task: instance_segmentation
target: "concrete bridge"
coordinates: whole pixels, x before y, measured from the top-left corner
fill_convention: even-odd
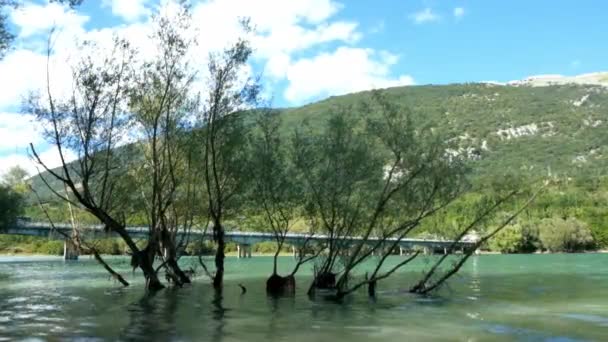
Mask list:
[[[64,259],[78,259],[78,253],[70,241],[64,237],[72,235],[72,226],[68,224],[55,224],[54,228],[49,223],[20,221],[7,229],[0,230],[0,234],[44,237],[52,239],[64,239]],[[231,242],[237,244],[238,258],[251,257],[251,246],[258,243],[275,241],[275,234],[260,232],[244,232],[231,230],[225,232],[225,238],[227,242]],[[416,247],[423,248],[425,253],[432,253],[439,250],[447,254],[447,249],[453,245],[454,241],[434,239],[415,239],[410,238],[402,240],[397,243],[401,255]],[[323,243],[330,238],[326,235],[311,235],[292,233],[288,233],[285,238],[285,243],[291,245],[295,257],[299,251],[299,247],[308,242]],[[97,239],[116,237],[113,232],[106,232],[103,225],[91,225],[78,228],[79,234],[88,238]],[[180,231],[177,235],[183,237],[188,233],[191,240],[212,240],[213,236],[210,228],[205,232],[200,229],[193,229],[188,232]],[[478,237],[475,233],[467,236],[461,241],[455,243],[455,249],[463,249],[474,245],[478,241]],[[148,227],[127,227],[128,233],[134,238],[147,238],[149,233]],[[354,236],[340,239],[341,243],[358,243],[365,240],[361,237]],[[376,237],[370,237],[364,243],[372,245],[383,239]],[[397,242],[395,237],[384,240],[387,245]]]

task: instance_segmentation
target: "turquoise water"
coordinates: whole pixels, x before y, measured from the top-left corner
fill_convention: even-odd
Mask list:
[[[228,258],[225,290],[221,298],[216,295],[206,278],[199,276],[189,288],[163,290],[154,296],[145,296],[140,273],[130,271],[127,258],[114,258],[110,260],[133,285],[127,289],[108,279],[106,272],[94,261],[85,256],[76,262],[65,262],[59,258],[39,257],[0,257],[0,340],[69,340],[288,341],[416,341],[420,340],[475,341],[608,341],[608,254],[586,254],[582,255],[485,255],[472,258],[461,273],[434,297],[422,297],[409,294],[405,291],[428,264],[423,260],[409,269],[379,283],[377,300],[367,299],[365,289],[340,304],[305,295],[310,279],[310,270],[305,268],[297,277],[298,292],[294,298],[272,299],[265,295],[264,282],[271,269],[271,257],[254,257],[250,259]],[[289,269],[293,260],[283,256],[280,263],[284,270]],[[182,263],[196,267],[194,260],[182,259]],[[248,287],[247,293],[242,295],[238,283]],[[390,262],[397,262],[401,257],[395,256]]]

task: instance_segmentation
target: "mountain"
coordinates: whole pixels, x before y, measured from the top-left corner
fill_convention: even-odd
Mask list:
[[[499,176],[506,173],[542,176],[548,175],[578,178],[606,175],[608,170],[608,87],[597,84],[579,84],[585,81],[596,81],[608,78],[608,73],[597,73],[578,76],[570,79],[578,79],[580,83],[571,83],[555,85],[538,85],[553,77],[537,77],[506,85],[483,83],[413,86],[389,88],[385,90],[388,99],[409,111],[416,124],[433,126],[443,130],[449,136],[458,141],[459,148],[451,153],[466,155],[471,161],[475,174],[482,176]],[[283,133],[291,132],[305,120],[312,126],[319,126],[331,111],[358,104],[369,98],[371,92],[367,91],[334,97],[297,108],[280,109],[283,117]],[[33,185],[46,197],[51,195],[39,178],[34,176]],[[59,191],[64,191],[58,182],[53,181]]]
[[[605,175],[608,170],[608,88],[600,84],[581,84],[586,81],[608,80],[608,72],[577,77],[578,83],[540,85],[551,78],[537,78],[514,85],[501,85],[486,83],[469,84],[413,86],[386,89],[388,99],[408,109],[417,124],[429,124],[442,129],[459,142],[460,148],[452,153],[465,154],[471,161],[476,174],[484,176],[503,174],[507,172],[573,177]],[[305,119],[313,125],[320,123],[331,110],[360,102],[369,96],[369,91],[331,98],[298,108],[284,110],[284,129],[289,130]]]
[[[523,176],[535,178],[551,176],[555,180],[526,211],[524,222],[535,225],[543,219],[575,217],[588,225],[598,247],[608,247],[608,156],[608,88],[601,84],[581,84],[586,78],[580,78],[578,83],[543,85],[545,78],[507,85],[488,83],[412,86],[385,89],[386,98],[409,112],[416,125],[428,125],[442,131],[458,143],[458,148],[449,153],[463,154],[469,159],[473,174],[473,186],[482,187],[488,181],[501,183],[505,176]],[[313,129],[320,127],[332,111],[353,107],[369,98],[371,91],[335,97],[297,108],[277,109],[283,114],[282,133],[287,135],[306,120]],[[38,177],[33,177],[32,185],[45,201],[54,197]],[[129,159],[135,145],[120,146],[124,166],[133,161]],[[60,183],[47,177],[58,192],[65,192]],[[55,213],[65,221],[65,210],[56,206]],[[40,212],[29,210],[27,215],[42,217]],[[32,196],[30,203],[34,209],[36,201]]]
[[[587,85],[593,85],[608,86],[608,72],[597,72],[593,73],[583,74],[574,76],[552,75],[542,75],[532,76],[520,81],[512,81],[507,83],[507,85],[520,86],[520,85],[527,86],[537,86],[560,85],[576,84]]]

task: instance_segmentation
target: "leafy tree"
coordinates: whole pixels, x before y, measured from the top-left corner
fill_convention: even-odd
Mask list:
[[[296,132],[292,140],[294,164],[304,182],[307,195],[306,214],[312,225],[317,226],[326,237],[327,250],[319,259],[315,268],[315,277],[308,293],[313,293],[316,288],[334,288],[339,299],[363,286],[368,286],[369,295],[374,295],[377,282],[387,277],[416,258],[417,253],[386,270],[382,267],[390,254],[404,238],[413,235],[426,219],[431,218],[448,206],[469,188],[462,159],[445,152],[451,147],[445,137],[425,127],[416,127],[409,117],[407,109],[391,104],[382,92],[377,91],[359,107],[343,107],[334,112],[320,130],[313,130],[309,126]],[[493,214],[513,193],[483,202],[484,206],[477,207],[471,223],[459,227],[455,239],[459,241],[476,226]],[[431,281],[439,266],[445,259],[440,259],[411,291],[425,293],[436,288],[458,270],[472,252],[468,251],[453,268]],[[365,278],[356,278],[352,271],[374,253],[380,256]],[[350,236],[358,236],[362,239],[353,243]],[[498,232],[500,227],[483,239],[487,239]]]
[[[593,245],[594,241],[588,226],[583,222],[574,217],[570,217],[565,219],[558,217],[552,217],[541,221],[539,228],[539,237],[544,249],[554,252],[575,252],[584,250],[589,248]]]
[[[19,215],[23,212],[23,199],[22,195],[15,191],[11,187],[4,185],[0,185],[0,229],[5,228],[14,223]]]
[[[514,224],[516,225],[510,225],[497,234],[492,240],[490,244],[490,248],[495,251],[498,251],[502,253],[516,253],[521,251],[523,239],[522,229],[521,226]]]
[[[285,244],[285,238],[302,215],[302,211],[305,204],[305,193],[301,185],[302,179],[293,164],[289,162],[287,145],[279,134],[280,118],[278,111],[262,111],[257,120],[256,131],[251,138],[250,158],[249,163],[253,179],[251,189],[251,207],[263,213],[263,226],[269,227],[276,243],[274,251],[272,276],[267,280],[267,292],[271,294],[293,294],[295,290],[295,275],[302,264],[316,257],[320,249],[311,256],[306,257],[305,252],[309,247],[310,238],[314,233],[314,224],[307,233],[308,237],[298,248],[297,261],[291,273],[284,277],[277,273],[278,256]]]
[[[73,92],[66,98],[56,98],[51,91],[50,79],[47,79],[47,89],[45,95],[33,94],[27,102],[27,110],[35,114],[44,126],[44,135],[48,142],[59,154],[61,166],[52,170],[41,159],[35,147],[31,144],[30,149],[34,159],[47,173],[40,175],[40,179],[57,198],[73,207],[87,212],[105,226],[107,230],[118,234],[130,248],[132,255],[132,266],[141,268],[146,279],[146,287],[152,290],[163,288],[152,265],[157,249],[147,247],[142,250],[126,230],[126,208],[124,204],[129,202],[128,164],[124,161],[129,159],[129,155],[119,153],[116,148],[126,137],[130,121],[127,102],[134,58],[134,52],[125,40],[116,39],[112,51],[100,51],[91,43],[85,43],[82,48],[87,50],[84,57],[73,68]],[[77,160],[71,163],[65,158],[69,150],[77,154]],[[113,276],[119,276],[95,253],[96,257]],[[50,178],[62,185],[58,188],[51,186]],[[103,57],[99,59],[93,58],[95,54]],[[47,52],[50,57],[51,52],[50,47]],[[128,285],[121,276],[123,284]]]
[[[212,279],[215,290],[221,290],[223,283],[225,251],[225,219],[228,212],[234,209],[238,194],[243,190],[243,185],[247,177],[246,153],[247,131],[243,118],[248,112],[242,111],[259,103],[259,84],[257,79],[243,79],[243,74],[253,51],[249,41],[245,39],[240,39],[219,54],[211,54],[209,58],[207,91],[203,96],[201,112],[198,118],[199,133],[198,137],[202,150],[200,159],[202,174],[205,184],[208,211],[213,230],[213,238],[217,246],[215,258],[215,274]],[[249,31],[249,24],[246,20],[242,23],[245,30]]]
[[[191,141],[186,140],[186,134],[191,128],[188,122],[194,110],[191,91],[195,73],[188,65],[186,57],[189,47],[195,43],[184,34],[188,32],[191,18],[187,8],[183,7],[171,18],[161,16],[154,18],[156,27],[151,39],[156,45],[158,56],[147,62],[138,71],[130,96],[130,107],[133,112],[133,120],[141,130],[141,134],[144,138],[140,144],[142,157],[140,166],[136,167],[139,174],[148,177],[133,177],[142,196],[136,198],[145,214],[147,225],[150,229],[150,243],[162,259],[162,265],[166,265],[167,276],[174,284],[181,285],[190,282],[190,278],[178,266],[178,249],[183,247],[178,239],[178,232],[187,232],[191,226],[195,199],[190,176],[192,163],[189,161]]]
[[[20,166],[14,166],[5,173],[4,178],[4,183],[12,188],[16,191],[23,194],[28,191],[26,183],[26,179],[28,176],[28,172]]]

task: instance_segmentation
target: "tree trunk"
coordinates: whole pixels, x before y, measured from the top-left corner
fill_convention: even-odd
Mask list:
[[[220,223],[219,224],[214,225],[214,233],[217,244],[217,248],[215,257],[215,261],[216,271],[213,281],[213,285],[216,290],[221,290],[223,286],[224,265],[225,253],[225,249],[224,230]]]
[[[146,289],[150,291],[157,291],[163,289],[165,286],[161,283],[155,270],[153,264],[156,249],[151,247],[150,243],[146,248],[140,251],[136,252],[132,255],[131,264],[134,269],[138,267],[141,268],[143,273],[146,280]]]
[[[278,274],[274,274],[269,277],[266,283],[266,290],[269,295],[277,296],[290,295],[295,295],[295,276],[291,275],[284,277],[278,275]]]
[[[177,249],[175,244],[169,233],[165,229],[162,232],[162,251],[164,252],[164,256],[167,270],[170,274],[171,279],[175,282],[176,285],[180,286],[191,283],[191,280],[186,274],[179,266],[177,259]]]
[[[166,287],[160,282],[157,274],[152,265],[152,263],[146,260],[138,265],[142,270],[144,274],[146,281],[146,289],[150,291],[157,291],[162,289]]]
[[[175,277],[177,278],[178,284],[180,286],[191,283],[191,280],[186,274],[179,266],[177,262],[177,259],[173,257],[167,259],[167,265],[170,270]]]
[[[336,287],[336,274],[329,272],[324,272],[316,275],[314,280],[313,282],[313,286],[318,289],[335,289]]]

